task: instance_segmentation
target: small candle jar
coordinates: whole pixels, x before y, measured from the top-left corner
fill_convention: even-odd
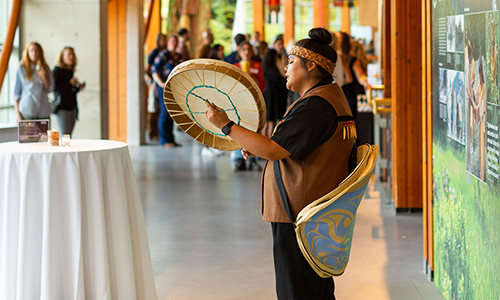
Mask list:
[[[61,137],[61,146],[68,147],[70,146],[70,134],[63,134]]]
[[[59,146],[59,131],[52,129],[54,130],[49,130],[47,131],[48,141],[48,145],[51,146]]]
[[[242,65],[242,69],[245,73],[250,74],[250,61],[245,61],[241,63]]]

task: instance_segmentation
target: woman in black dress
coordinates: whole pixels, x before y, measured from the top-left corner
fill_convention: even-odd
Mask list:
[[[73,48],[69,47],[65,47],[60,51],[56,62],[56,66],[53,70],[55,83],[54,96],[55,100],[54,101],[53,113],[59,128],[60,134],[72,134],[78,114],[77,99],[76,94],[85,87],[85,82],[79,82],[77,78],[73,76],[77,64],[77,60]]]

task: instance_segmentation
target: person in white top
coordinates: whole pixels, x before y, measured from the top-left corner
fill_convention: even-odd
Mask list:
[[[53,75],[45,60],[42,48],[39,43],[34,42],[30,42],[25,48],[23,52],[19,67],[16,74],[13,99],[17,121],[23,120],[40,119],[47,119],[50,117],[51,109],[48,99],[48,94],[54,90],[54,80]]]

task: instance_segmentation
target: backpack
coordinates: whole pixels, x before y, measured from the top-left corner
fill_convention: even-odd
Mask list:
[[[294,223],[299,248],[310,265],[319,276],[324,278],[343,275],[349,259],[357,210],[373,173],[378,153],[378,146],[365,144],[357,147],[357,165],[353,172],[345,179],[334,190],[309,204],[300,211]],[[286,193],[282,194],[282,200],[286,211],[289,211]]]

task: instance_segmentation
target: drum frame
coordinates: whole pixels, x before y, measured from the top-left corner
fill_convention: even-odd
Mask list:
[[[210,59],[193,59],[180,64],[173,69],[165,84],[164,91],[164,102],[168,112],[177,125],[190,136],[203,144],[216,149],[229,151],[239,149],[242,147],[229,137],[221,133],[211,131],[204,128],[195,120],[194,121],[191,113],[182,107],[189,107],[187,103],[180,104],[175,98],[172,89],[172,79],[187,71],[195,71],[199,77],[198,72],[215,71],[223,75],[217,83],[215,87],[206,85],[202,86],[208,88],[216,88],[226,76],[234,79],[246,87],[252,96],[256,106],[259,119],[254,121],[258,122],[256,132],[260,132],[265,125],[266,109],[264,98],[257,84],[253,78],[242,70],[235,66],[222,61]],[[236,123],[248,129],[247,124],[238,120],[232,120]],[[195,86],[186,93],[186,95],[196,88],[201,86]],[[229,98],[230,96],[218,90]],[[238,107],[234,108],[236,115]]]

